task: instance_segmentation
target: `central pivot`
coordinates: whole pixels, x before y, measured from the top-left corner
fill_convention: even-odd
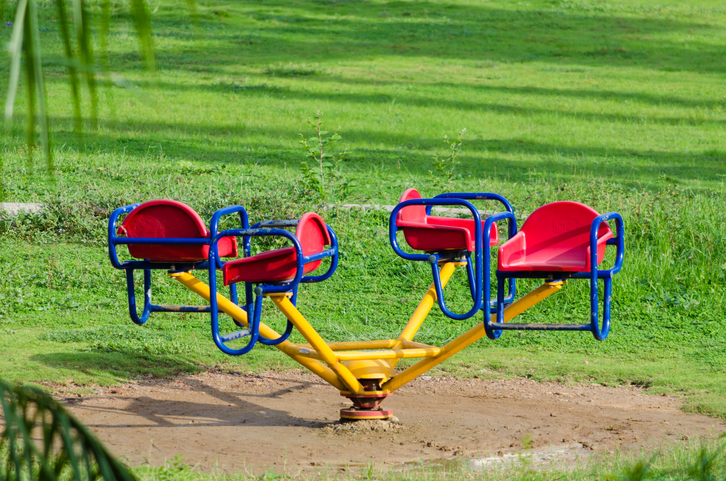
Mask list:
[[[383,391],[379,385],[394,375],[393,370],[388,362],[381,360],[360,360],[345,362],[346,366],[362,385],[365,393],[361,394],[355,394],[348,391],[342,391],[341,395],[348,398],[354,403],[352,407],[340,409],[340,419],[351,420],[377,419],[381,420],[392,418],[392,410],[384,410],[379,407],[381,402],[391,394]]]
[[[391,393],[385,393],[380,390],[379,380],[375,379],[361,379],[359,380],[367,394],[357,395],[346,392],[341,392],[341,395],[350,399],[354,405],[348,408],[341,408],[340,413],[341,419],[350,420],[378,419],[380,420],[392,418],[392,410],[384,410],[379,407],[381,403]]]

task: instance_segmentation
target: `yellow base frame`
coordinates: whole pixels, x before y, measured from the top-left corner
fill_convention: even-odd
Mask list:
[[[483,322],[441,347],[418,343],[412,340],[436,302],[435,288],[432,284],[415,310],[398,338],[384,340],[326,343],[289,299],[289,294],[272,294],[268,296],[306,340],[307,344],[301,345],[286,341],[274,346],[345,394],[353,395],[390,394],[486,335]],[[562,288],[563,280],[544,284],[505,308],[504,319],[506,323]],[[168,274],[206,300],[210,300],[209,286],[188,272]],[[249,326],[246,311],[218,293],[217,300],[219,309],[243,325]],[[450,262],[442,265],[440,271],[442,289],[447,284],[459,262]],[[398,373],[394,369],[399,359],[422,358],[419,362]],[[267,338],[277,338],[281,335],[263,323],[260,323],[260,334]],[[376,391],[365,390],[360,380],[376,380],[381,389]],[[491,319],[496,322],[496,314]]]

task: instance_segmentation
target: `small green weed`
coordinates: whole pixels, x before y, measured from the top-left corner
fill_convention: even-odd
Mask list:
[[[193,469],[183,461],[183,454],[179,454],[158,469],[156,479],[159,481],[180,481],[188,479]]]
[[[434,154],[434,159],[432,165],[432,169],[429,173],[434,184],[440,188],[450,188],[457,175],[456,170],[458,164],[457,159],[459,155],[459,150],[462,144],[464,134],[466,133],[466,128],[462,128],[458,133],[456,139],[451,139],[445,134],[443,141],[448,147],[448,155],[442,157],[437,153]]]
[[[341,127],[336,128],[331,136],[329,131],[322,130],[322,112],[318,110],[314,113],[315,119],[308,119],[308,123],[315,132],[316,136],[306,139],[302,133],[299,134],[299,143],[304,147],[308,157],[312,162],[312,167],[306,162],[300,163],[300,169],[303,179],[304,192],[314,192],[318,197],[320,201],[324,202],[332,197],[338,200],[344,200],[349,194],[351,187],[355,186],[357,182],[349,180],[343,175],[341,163],[347,154],[347,149],[337,156],[329,153],[330,146],[343,138],[340,134]]]

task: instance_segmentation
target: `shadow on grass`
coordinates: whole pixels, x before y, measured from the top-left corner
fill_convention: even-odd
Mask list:
[[[693,101],[677,97],[645,95],[634,93],[577,89],[559,89],[528,87],[487,86],[464,83],[438,83],[429,84],[440,88],[440,96],[452,91],[466,100],[458,100],[411,94],[404,96],[399,93],[332,93],[334,83],[369,84],[389,83],[382,81],[326,76],[307,77],[304,81],[331,84],[316,90],[296,89],[266,84],[246,84],[233,81],[193,85],[165,82],[138,82],[139,87],[157,86],[163,91],[207,91],[217,93],[230,93],[241,96],[263,99],[324,101],[345,106],[379,104],[386,111],[392,102],[413,107],[450,109],[462,112],[491,113],[529,117],[545,116],[591,122],[606,123],[706,126],[712,125],[719,127],[726,125],[726,120],[688,116],[659,116],[640,113],[627,114],[579,111],[560,108],[525,107],[498,102],[479,102],[465,95],[467,89],[515,95],[535,95],[550,99],[571,97],[586,100],[611,100],[617,102],[636,101],[660,106],[671,104],[690,107],[710,108],[721,105],[723,101]],[[389,84],[398,84],[403,82],[393,81]]]
[[[539,61],[561,64],[647,68],[664,71],[725,72],[726,66],[721,62],[722,48],[718,43],[705,40],[719,31],[711,18],[724,12],[720,9],[685,11],[669,11],[667,7],[655,8],[622,7],[621,11],[606,5],[598,5],[554,2],[550,8],[496,8],[469,4],[465,5],[419,1],[386,3],[297,1],[282,4],[249,2],[230,5],[223,16],[207,15],[200,19],[199,36],[195,36],[187,21],[171,9],[159,12],[154,19],[157,31],[172,42],[159,41],[159,59],[174,62],[179,70],[212,71],[226,66],[275,62],[347,60],[369,59],[378,55],[409,57],[423,56],[451,60],[468,60],[487,59],[499,62],[520,62]],[[690,39],[686,44],[673,36],[688,35]],[[124,63],[123,55],[116,60]]]
[[[160,69],[165,70],[222,73],[242,64],[263,66],[277,62],[319,62],[369,60],[382,55],[410,58],[426,57],[454,62],[487,60],[501,63],[540,62],[562,65],[629,67],[669,72],[724,73],[726,66],[722,61],[723,45],[713,39],[720,33],[716,20],[726,13],[722,8],[651,5],[620,5],[553,1],[546,7],[515,6],[511,9],[472,4],[441,3],[422,1],[391,2],[292,0],[288,2],[241,2],[205,6],[195,27],[184,10],[177,5],[165,5],[154,11],[154,25]],[[127,41],[125,28],[112,25],[123,36],[121,41],[111,45],[111,62],[115,70],[135,70],[143,68],[135,43]],[[54,9],[40,10],[45,17],[52,18]]]
[[[644,188],[657,188],[658,182],[675,183],[686,181],[722,181],[726,174],[725,153],[718,151],[694,152],[676,152],[664,150],[597,147],[582,145],[560,145],[519,138],[509,139],[468,139],[465,143],[466,150],[473,153],[487,152],[487,158],[473,159],[463,154],[459,171],[474,176],[504,175],[512,180],[531,180],[532,175],[541,175],[546,171],[548,177],[567,179],[598,178],[621,182],[642,183]],[[296,138],[298,131],[281,128],[270,129],[229,126],[192,125],[177,121],[172,124],[157,122],[113,123],[103,124],[100,129],[108,133],[87,133],[81,141],[72,130],[72,118],[55,118],[53,124],[67,128],[55,133],[55,142],[81,148],[81,143],[102,146],[104,150],[148,155],[150,145],[163,145],[170,171],[177,168],[174,158],[255,166],[262,165],[273,168],[286,169],[300,161],[301,156],[298,150],[274,149],[251,145],[244,139],[255,135],[267,138]],[[401,161],[412,174],[425,175],[431,167],[430,153],[424,150],[428,146],[433,149],[440,143],[440,138],[425,138],[414,134],[394,135],[378,132],[347,130],[343,134],[351,146],[359,139],[380,144],[396,144],[400,149],[352,149],[345,164],[350,173],[369,172],[373,165],[385,162],[392,174],[396,169],[394,161]],[[194,132],[199,135],[220,137],[220,141],[212,146],[210,142],[199,143],[194,137],[179,139],[179,131]],[[423,151],[408,150],[409,146]],[[521,157],[514,161],[511,156]]]
[[[95,379],[117,382],[125,382],[149,374],[161,378],[175,376],[181,374],[195,373],[201,371],[200,367],[190,360],[181,356],[161,355],[155,355],[130,352],[98,352],[85,353],[79,352],[63,352],[43,354],[37,354],[30,356],[29,361],[39,363],[55,369],[75,370],[91,376]]]

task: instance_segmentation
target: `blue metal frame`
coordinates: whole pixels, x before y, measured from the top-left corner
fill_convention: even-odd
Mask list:
[[[491,293],[490,265],[491,255],[489,246],[492,223],[508,218],[509,238],[516,234],[516,221],[511,204],[501,195],[489,193],[447,193],[438,195],[432,199],[411,199],[398,204],[391,212],[389,226],[389,239],[395,253],[404,259],[416,261],[427,261],[431,263],[433,280],[439,306],[443,313],[452,319],[460,320],[468,319],[484,308],[484,297],[485,292],[488,300],[488,311],[492,312],[496,305],[492,306]],[[476,268],[472,266],[471,253],[467,251],[426,254],[410,254],[403,251],[398,244],[396,234],[399,229],[396,222],[397,215],[401,209],[414,205],[426,205],[426,212],[429,216],[433,206],[446,206],[457,205],[467,207],[474,217],[475,229],[475,249],[474,253]],[[440,260],[448,261],[458,258],[466,264],[468,282],[474,305],[468,312],[462,314],[454,313],[447,308],[444,298],[438,266]],[[477,209],[465,199],[474,200],[496,200],[504,205],[506,211],[487,217],[482,233],[481,218]],[[511,303],[515,294],[515,282],[510,280],[510,295],[502,303]],[[482,240],[486,241],[485,247]]]
[[[611,212],[597,217],[592,221],[590,231],[590,272],[548,272],[526,271],[507,272],[497,271],[498,286],[497,295],[498,300],[503,298],[503,290],[499,288],[505,279],[520,278],[545,278],[550,280],[581,279],[590,279],[591,316],[589,324],[545,324],[503,323],[504,311],[503,306],[497,306],[497,322],[491,322],[491,319],[485,318],[485,329],[488,337],[492,339],[499,338],[503,330],[543,330],[566,331],[591,331],[596,340],[605,340],[609,334],[610,326],[610,313],[612,286],[612,277],[622,269],[624,257],[624,230],[622,217],[617,212]],[[600,225],[609,220],[616,220],[616,238],[607,240],[606,245],[616,245],[616,259],[612,268],[604,270],[597,269],[597,246],[598,232]],[[602,325],[598,322],[599,315],[598,287],[598,279],[604,279],[604,291]]]
[[[255,224],[251,228],[226,230],[218,233],[214,238],[210,249],[209,266],[210,307],[212,336],[215,343],[220,350],[230,355],[239,355],[246,354],[259,342],[266,345],[275,345],[287,340],[293,329],[293,324],[288,320],[285,332],[276,339],[267,339],[259,333],[263,297],[267,294],[292,292],[292,303],[296,304],[297,290],[300,283],[321,282],[331,277],[338,266],[339,258],[338,239],[332,227],[325,225],[331,238],[331,247],[319,253],[303,257],[302,247],[296,236],[280,227],[293,227],[299,224],[297,220],[285,221],[265,221]],[[220,239],[229,236],[239,236],[244,238],[245,257],[250,257],[251,237],[272,236],[284,237],[291,241],[296,252],[296,276],[290,281],[274,284],[260,284],[254,290],[254,300],[252,294],[252,283],[245,282],[246,301],[245,306],[248,313],[249,327],[226,335],[220,335],[216,294],[217,288],[216,269],[224,267],[225,262],[219,261],[217,244]],[[303,276],[303,266],[308,263],[323,259],[331,256],[331,264],[325,274],[316,276]],[[227,342],[247,336],[251,337],[245,347],[235,349],[226,346]]]
[[[212,240],[216,237],[219,221],[223,215],[238,213],[240,218],[240,223],[243,228],[248,228],[248,215],[242,206],[234,206],[221,209],[214,213],[210,226],[210,238],[137,238],[120,237],[116,234],[119,217],[130,212],[141,204],[137,203],[118,208],[111,213],[108,225],[109,257],[113,267],[121,270],[125,270],[126,274],[130,318],[135,323],[141,325],[145,323],[153,312],[210,312],[211,308],[207,306],[184,306],[156,305],[151,302],[152,283],[151,278],[151,270],[185,271],[196,269],[209,269],[209,261],[187,262],[153,262],[145,260],[133,260],[121,262],[118,257],[116,245],[146,244],[159,245],[210,245],[210,254],[212,250]],[[144,274],[144,299],[141,316],[138,313],[135,290],[134,270],[142,270]],[[230,286],[230,298],[236,305],[238,301],[236,286]]]

